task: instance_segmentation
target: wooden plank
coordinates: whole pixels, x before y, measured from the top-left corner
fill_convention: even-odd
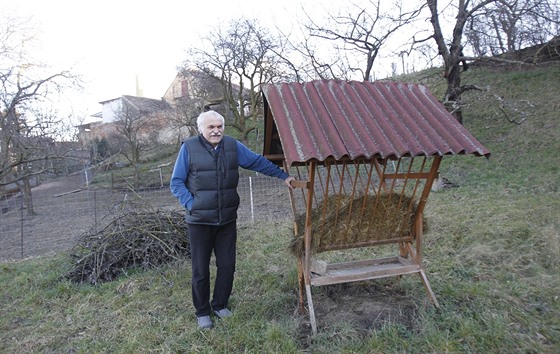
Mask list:
[[[384,174],[384,178],[387,179],[427,179],[430,177],[430,173],[425,172],[427,173],[392,173]]]
[[[317,334],[317,326],[315,313],[311,290],[311,286],[309,285],[305,285],[307,297],[308,307],[310,319],[312,329],[312,333],[315,335]]]
[[[410,264],[410,261],[398,256],[393,256],[389,257],[379,258],[373,259],[361,260],[328,264],[327,271],[331,270],[334,271],[350,268],[365,267],[386,264],[399,263],[406,262],[403,264]]]
[[[309,189],[310,187],[310,182],[308,181],[296,180],[292,180],[290,183],[292,187],[297,188]]]
[[[428,294],[428,295],[435,306],[435,307],[439,308],[440,306],[434,293],[431,288],[430,284],[424,271],[422,269],[419,273],[419,277],[420,276],[423,283]]]
[[[310,284],[310,280],[311,274],[310,270],[311,254],[311,238],[313,221],[312,219],[314,188],[316,169],[316,163],[311,161],[309,168],[309,178],[310,184],[307,195],[306,206],[306,215],[304,229],[304,276],[305,284],[308,285]]]
[[[333,284],[382,278],[392,276],[416,273],[422,272],[421,266],[401,257],[390,257],[386,258],[364,261],[348,262],[335,264],[327,266],[327,273],[322,276],[313,274],[311,278],[311,285],[318,286]]]
[[[267,154],[263,156],[272,162],[281,161],[284,159],[284,155],[282,154]]]
[[[70,194],[76,193],[82,191],[82,189],[77,189],[75,190],[74,190],[67,192],[59,194],[53,195],[54,198]]]
[[[363,241],[351,243],[341,244],[335,244],[319,246],[316,248],[316,252],[319,253],[328,251],[358,248],[373,246],[389,244],[403,242],[411,242],[415,239],[411,236],[404,237],[397,237],[381,240],[377,240]]]

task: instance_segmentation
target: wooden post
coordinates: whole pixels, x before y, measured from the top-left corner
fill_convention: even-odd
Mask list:
[[[312,218],[314,186],[316,169],[316,163],[312,161],[309,167],[309,186],[306,204],[306,212],[304,236],[304,276],[305,288],[307,295],[307,300],[313,335],[317,333],[317,328],[313,303],[311,293],[311,275],[310,271],[311,259],[311,248],[312,226]]]

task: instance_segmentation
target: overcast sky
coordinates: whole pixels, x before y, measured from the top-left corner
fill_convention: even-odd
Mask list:
[[[142,0],[103,0],[89,1],[67,0],[0,0],[0,12],[11,17],[31,18],[30,25],[39,31],[38,41],[43,49],[40,56],[42,61],[59,70],[68,70],[83,77],[85,82],[85,93],[72,100],[74,111],[89,115],[101,111],[99,102],[125,95],[136,95],[136,76],[145,97],[161,98],[177,73],[177,68],[186,57],[186,49],[197,45],[203,37],[215,26],[243,16],[257,19],[265,26],[270,28],[277,23],[288,25],[295,20],[301,9],[300,0],[267,1],[263,0],[205,0],[201,1],[167,0],[150,1]],[[330,0],[307,1],[307,3],[330,3]]]

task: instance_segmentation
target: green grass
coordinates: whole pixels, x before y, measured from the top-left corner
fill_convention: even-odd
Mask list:
[[[297,277],[295,263],[286,246],[292,233],[290,223],[250,224],[239,229],[237,280],[231,302],[235,317],[219,323],[210,331],[197,331],[191,301],[189,263],[183,262],[144,272],[136,272],[96,287],[71,283],[62,277],[70,269],[65,255],[0,264],[0,353],[49,352],[117,352],[220,352],[406,353],[560,353],[560,200],[559,196],[560,88],[560,65],[523,71],[500,72],[473,68],[466,73],[464,82],[491,85],[495,91],[512,102],[523,99],[531,102],[530,114],[520,125],[509,123],[500,113],[490,92],[472,92],[463,97],[470,106],[465,113],[465,125],[492,153],[490,159],[460,156],[444,158],[440,173],[460,186],[431,194],[426,210],[430,228],[425,237],[424,259],[429,279],[441,305],[440,310],[427,305],[425,291],[417,277],[406,276],[399,280],[390,278],[343,288],[347,292],[363,291],[364,287],[388,293],[381,300],[390,301],[398,295],[410,300],[399,319],[385,321],[366,329],[344,318],[319,325],[319,333],[313,337],[305,325],[307,318],[297,312]],[[327,286],[313,290],[319,299],[333,295]],[[424,74],[423,81],[439,90],[441,82]]]

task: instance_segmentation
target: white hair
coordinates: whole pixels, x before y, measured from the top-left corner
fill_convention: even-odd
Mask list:
[[[203,112],[198,116],[197,121],[197,125],[199,133],[202,133],[203,131],[204,124],[206,119],[207,118],[211,117],[220,118],[222,122],[222,124],[225,128],[225,120],[223,116],[219,113],[215,111],[209,110],[210,111]]]

